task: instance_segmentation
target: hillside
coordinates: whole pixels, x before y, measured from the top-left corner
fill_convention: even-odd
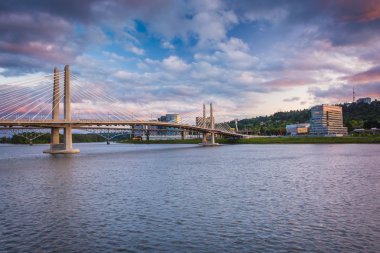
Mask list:
[[[310,116],[310,109],[302,109],[304,110],[299,110],[284,112],[278,112],[268,116],[261,116],[249,119],[243,119],[238,122],[238,128],[241,130],[249,130],[261,135],[278,135],[285,134],[285,128],[287,124],[291,124],[309,122]],[[373,127],[380,128],[380,101],[375,100],[371,104],[357,103],[353,103],[339,104],[343,110],[344,125],[351,131],[356,128],[364,128],[369,129]],[[235,127],[234,122],[230,122],[230,127]]]

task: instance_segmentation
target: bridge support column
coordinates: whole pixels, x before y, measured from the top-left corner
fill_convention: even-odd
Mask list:
[[[181,132],[181,140],[185,140],[186,138],[187,132],[183,129]]]
[[[150,142],[148,141],[150,141],[150,132],[149,127],[146,131],[146,141]]]
[[[212,145],[216,145],[217,143],[215,141],[215,134],[213,133],[211,133],[210,144]]]
[[[60,142],[59,137],[59,128],[52,128],[51,131],[51,145],[59,145]]]
[[[72,130],[71,126],[68,126],[64,128],[64,149],[67,151],[73,150],[72,147]]]
[[[203,132],[202,135],[202,144],[204,145],[208,143],[207,137],[207,133]]]

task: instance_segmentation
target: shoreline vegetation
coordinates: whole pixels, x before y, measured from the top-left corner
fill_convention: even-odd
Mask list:
[[[290,124],[305,123],[309,123],[311,114],[310,109],[304,109],[302,110],[296,110],[280,112],[277,112],[271,115],[242,119],[238,121],[238,129],[248,131],[252,134],[268,136],[273,135],[284,135],[286,132],[286,125]],[[364,103],[355,103],[336,104],[342,107],[343,117],[343,125],[348,128],[348,132],[351,132],[356,129],[363,129],[380,128],[380,101],[374,100],[370,104]],[[235,127],[235,123],[233,120],[229,122],[230,127]]]
[[[336,137],[314,136],[257,136],[247,139],[228,139],[220,138],[216,139],[216,142],[222,144],[294,144],[358,144],[380,144],[380,135],[369,135],[367,136],[350,136]],[[130,144],[199,144],[203,141],[200,139],[189,139],[183,140],[179,139],[169,140],[152,140],[148,141],[144,140],[140,141],[141,140],[120,139],[116,140],[112,140],[111,142]],[[99,142],[107,142],[102,137],[96,136],[76,136],[73,140],[74,143]],[[0,138],[0,143],[7,144],[29,144],[29,141],[20,137],[15,138]],[[33,140],[33,144],[46,144],[50,143],[50,138],[40,138]]]
[[[361,144],[380,144],[380,136],[355,136],[333,137],[311,137],[307,136],[297,137],[279,137],[257,137],[246,139],[217,139],[216,142],[222,144]],[[127,140],[119,141],[119,143],[136,144],[198,144],[203,141],[200,139],[190,139],[188,140],[161,140],[139,141],[133,141]]]

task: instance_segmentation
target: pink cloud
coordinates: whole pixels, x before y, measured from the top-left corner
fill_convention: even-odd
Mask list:
[[[338,12],[343,20],[348,21],[368,22],[380,19],[380,5],[378,0],[356,1],[358,0],[337,0],[336,3],[338,6]]]
[[[352,76],[348,78],[349,81],[354,83],[359,84],[375,82],[379,82],[380,80],[380,66],[376,66],[376,67],[370,69],[364,72],[359,73]]]
[[[282,79],[277,79],[267,82],[264,83],[264,85],[276,88],[284,88],[289,87],[302,86],[307,84],[311,82],[311,80],[303,79],[297,79],[286,78]]]

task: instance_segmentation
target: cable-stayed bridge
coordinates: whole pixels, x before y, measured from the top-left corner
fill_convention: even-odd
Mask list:
[[[0,85],[0,130],[19,135],[31,141],[47,133],[51,134],[50,148],[45,153],[57,154],[62,153],[66,154],[79,153],[78,149],[73,149],[72,138],[73,128],[97,134],[105,138],[108,142],[113,138],[127,132],[132,135],[144,135],[148,141],[151,135],[166,133],[180,133],[183,140],[187,136],[203,136],[202,144],[206,146],[216,145],[215,135],[239,138],[246,137],[233,131],[226,122],[216,124],[212,104],[210,104],[209,116],[206,115],[206,106],[203,104],[203,110],[186,112],[179,114],[168,114],[175,117],[171,120],[162,121],[150,118],[148,113],[126,111],[125,103],[111,96],[105,91],[108,87],[89,86],[76,75],[71,73],[67,64],[62,73],[56,67],[52,74],[17,82]],[[60,142],[60,133],[63,129],[63,143]]]

